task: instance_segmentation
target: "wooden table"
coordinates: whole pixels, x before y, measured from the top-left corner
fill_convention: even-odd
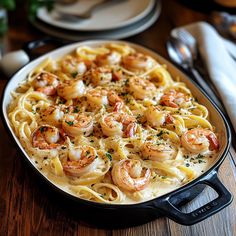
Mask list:
[[[44,185],[38,185],[38,179],[24,161],[22,156],[16,149],[14,144],[0,122],[0,220],[0,235],[75,235],[111,235],[115,236],[122,235],[148,235],[152,236],[157,235],[161,235],[165,236],[170,235],[191,235],[226,236],[236,235],[236,200],[232,204],[218,213],[202,222],[192,226],[182,226],[164,217],[141,226],[117,230],[108,230],[98,229],[79,221],[72,216],[64,213],[63,209],[48,196],[44,189]],[[150,28],[144,32],[127,39],[127,40],[141,44],[150,48],[167,58],[168,58],[165,47],[165,43],[171,29],[174,27],[201,20],[208,20],[208,14],[204,14],[190,9],[173,0],[165,0],[163,3],[163,9],[159,20]],[[26,19],[23,8],[19,6],[17,11],[11,13],[9,22],[10,26],[9,30],[5,38],[5,51],[20,49],[24,42],[40,38],[46,36],[31,26]],[[234,150],[231,146],[230,152],[221,167],[219,173],[219,177],[232,194],[236,196],[236,171],[233,159],[236,159],[236,155]],[[207,187],[202,194],[184,208],[184,210],[190,211],[212,199],[214,195],[213,191]],[[1,73],[0,88],[1,93],[8,79]]]

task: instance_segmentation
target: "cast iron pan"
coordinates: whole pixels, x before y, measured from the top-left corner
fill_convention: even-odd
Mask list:
[[[50,194],[49,199],[52,198],[53,204],[58,203],[55,207],[60,207],[65,213],[70,215],[97,227],[108,228],[123,228],[143,224],[161,216],[165,216],[180,224],[187,225],[192,225],[199,222],[216,213],[230,204],[233,198],[231,194],[220,181],[217,176],[217,172],[219,167],[225,158],[229,149],[231,139],[231,135],[228,123],[220,110],[209,97],[208,98],[220,115],[224,122],[226,129],[226,137],[228,141],[225,149],[218,161],[207,171],[196,179],[172,192],[148,201],[141,203],[125,205],[117,204],[108,204],[98,203],[80,199],[65,192],[54,185],[45,178],[41,178],[44,176],[30,163],[30,165],[34,171],[39,174],[41,181],[42,179],[49,184],[47,190]],[[207,185],[214,189],[217,193],[218,197],[199,208],[189,213],[185,213],[180,210],[180,207],[193,199],[202,192],[205,187]],[[44,39],[30,42],[24,45],[23,50],[32,58],[32,50],[49,43],[53,43],[60,47],[66,43],[65,42],[57,39],[49,38]],[[7,125],[2,109],[2,117],[5,122],[6,127],[13,138],[13,135]],[[2,96],[2,108],[5,94],[5,89]],[[204,94],[204,92],[193,82],[196,87]],[[25,158],[28,162],[30,161],[26,158]],[[18,145],[16,146],[20,149]]]

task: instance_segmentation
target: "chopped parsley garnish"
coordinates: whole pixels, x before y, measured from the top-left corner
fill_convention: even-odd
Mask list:
[[[195,158],[197,159],[201,159],[205,157],[205,156],[201,154],[197,154],[199,155]]]
[[[78,72],[75,72],[71,73],[71,75],[74,79],[78,74]]]
[[[36,114],[36,111],[33,107],[32,109],[32,113],[35,114]]]
[[[158,137],[163,135],[165,133],[161,130],[156,136]]]
[[[202,160],[200,159],[199,158],[198,163],[205,163],[207,162]]]
[[[130,103],[131,99],[130,98],[126,98],[125,101],[125,103],[128,103],[126,104]]]
[[[129,94],[127,92],[123,92],[122,91],[121,96],[125,96]]]
[[[91,153],[89,151],[86,151],[85,156],[87,156]]]
[[[79,111],[79,110],[78,106],[76,106],[73,111],[73,113],[78,113]]]
[[[46,127],[40,127],[39,129],[42,134],[46,129]]]
[[[167,176],[163,176],[160,178],[165,179],[167,178]]]
[[[72,126],[74,124],[73,121],[64,121],[70,126]]]
[[[112,161],[112,157],[110,153],[109,154],[107,151],[106,156],[110,161]]]

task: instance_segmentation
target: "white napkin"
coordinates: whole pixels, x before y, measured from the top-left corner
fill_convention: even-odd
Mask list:
[[[181,29],[187,30],[196,39],[199,51],[205,63],[210,77],[221,97],[223,103],[232,123],[236,132],[236,61],[232,57],[232,56],[236,58],[236,45],[227,40],[223,39],[212,26],[207,23],[203,22],[200,22],[192,24],[172,30],[171,35],[174,36],[178,35],[178,31]]]

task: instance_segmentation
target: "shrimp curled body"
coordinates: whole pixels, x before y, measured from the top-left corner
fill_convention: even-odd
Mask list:
[[[133,137],[135,133],[137,128],[137,124],[135,122],[135,118],[131,116],[121,113],[114,112],[103,116],[100,123],[102,128],[103,133],[107,136],[120,136]]]
[[[155,143],[148,141],[147,141],[142,145],[141,150],[142,156],[147,159],[155,161],[159,161],[168,160],[173,158],[175,153],[176,153],[175,149],[169,144],[164,142],[162,143]]]
[[[170,116],[167,111],[162,111],[156,106],[149,106],[147,110],[145,112],[145,116],[149,124],[154,127],[160,127],[166,123],[167,123]]]
[[[115,184],[124,189],[132,192],[141,190],[145,188],[149,182],[151,174],[150,169],[148,168],[144,168],[141,166],[141,162],[138,160],[129,159],[125,159],[120,161],[115,164],[112,170],[112,178]]]
[[[151,69],[155,64],[155,61],[150,57],[140,53],[133,53],[135,54],[128,55],[123,58],[123,61],[124,67],[132,71],[136,71],[138,70],[143,71]]]
[[[79,58],[75,58],[68,56],[62,62],[62,66],[61,64],[62,70],[63,72],[69,74],[73,74],[77,75],[77,74],[81,75],[85,73],[87,69],[86,63],[80,59]]]
[[[191,105],[191,100],[189,96],[181,92],[178,92],[173,89],[172,89],[169,91],[164,93],[160,100],[160,104],[165,106],[174,107],[172,108],[186,107],[190,105]]]
[[[60,139],[61,141],[61,135],[59,131],[56,127],[47,125],[44,125],[39,127],[33,132],[32,137],[32,144],[34,147],[38,147],[40,149],[54,149],[61,145]]]
[[[119,64],[121,60],[121,56],[120,53],[119,53],[115,51],[111,52],[110,52],[106,54],[100,55],[97,56],[96,61],[100,66],[105,65],[112,65]]]
[[[131,77],[129,81],[129,90],[132,95],[137,99],[143,99],[148,97],[152,97],[155,93],[156,92],[156,88],[155,85],[148,80],[142,78],[136,77]]]
[[[32,82],[32,86],[36,89],[36,91],[43,93],[46,95],[55,95],[56,93],[56,89],[59,84],[59,82],[58,78],[54,75],[50,73],[46,72],[43,72],[37,75],[36,76]]]
[[[113,111],[117,111],[119,110],[123,107],[124,103],[122,99],[113,91],[108,91],[99,87],[88,91],[86,94],[87,100],[91,107],[95,108],[99,107],[99,108],[103,106],[110,105],[114,107]]]
[[[111,82],[112,78],[112,73],[110,69],[111,68],[103,67],[98,67],[100,68],[95,68],[91,69],[91,80],[93,84],[97,86],[98,85],[103,85],[108,83]]]
[[[211,131],[206,129],[200,128],[195,128],[185,132],[182,136],[181,139],[182,146],[192,153],[196,153],[203,152],[209,150],[218,150],[219,148],[219,143],[217,138],[215,134]]]
[[[50,106],[48,107],[44,110],[43,111],[41,115],[42,116],[42,120],[48,123],[49,124],[56,126],[59,126],[61,123],[62,119],[64,115],[64,111],[63,111],[62,107],[58,106]]]
[[[68,114],[66,115],[65,115],[62,121],[62,127],[69,136],[75,137],[81,135],[87,136],[91,134],[93,130],[93,119],[90,115],[82,114]]]
[[[68,175],[78,177],[82,175],[95,169],[97,165],[97,161],[96,160],[98,156],[96,151],[93,147],[89,146],[83,146],[79,147],[76,147],[72,149],[69,150],[68,156],[68,160],[62,163],[63,168],[65,173]]]
[[[85,90],[85,86],[82,80],[69,80],[71,81],[67,81],[64,83],[59,85],[57,89],[57,91],[58,95],[67,100],[74,99],[81,97],[84,94]]]

